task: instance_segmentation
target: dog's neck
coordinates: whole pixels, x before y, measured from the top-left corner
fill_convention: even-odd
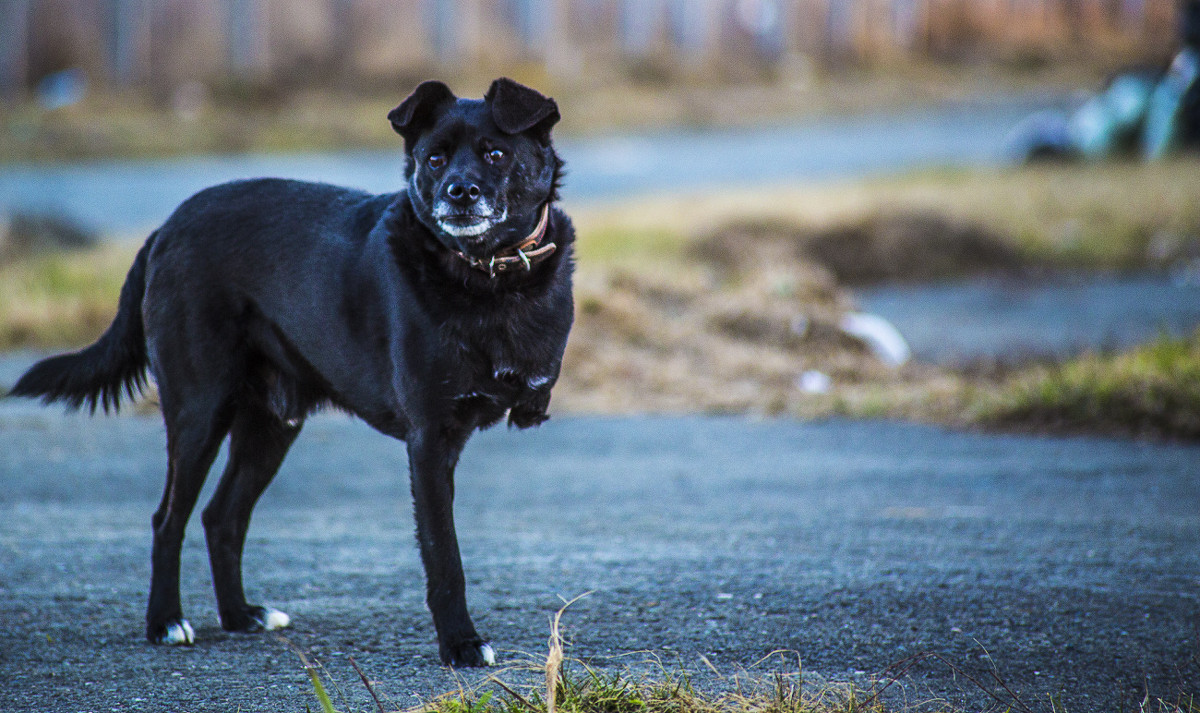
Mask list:
[[[459,251],[451,251],[471,267],[484,273],[493,279],[499,274],[523,268],[527,272],[532,271],[533,267],[550,257],[558,249],[554,241],[541,244],[546,234],[549,222],[550,202],[543,205],[538,223],[532,232],[518,243],[503,249],[486,259],[474,257]]]

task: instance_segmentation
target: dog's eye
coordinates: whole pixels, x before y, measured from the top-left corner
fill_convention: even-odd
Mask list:
[[[499,149],[491,149],[484,154],[484,157],[487,162],[494,164],[500,162],[505,156],[504,150]]]
[[[442,168],[446,163],[446,157],[441,154],[431,154],[427,160],[427,165],[434,170]]]

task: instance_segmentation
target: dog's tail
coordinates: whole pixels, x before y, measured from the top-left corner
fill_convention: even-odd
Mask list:
[[[142,316],[142,303],[145,290],[147,258],[156,236],[156,231],[148,239],[137,255],[120,293],[117,313],[111,325],[95,343],[77,352],[51,357],[36,363],[18,381],[9,395],[41,398],[44,403],[61,401],[74,411],[86,404],[93,415],[99,405],[105,412],[118,410],[122,392],[131,399],[146,387],[146,368],[148,364]]]

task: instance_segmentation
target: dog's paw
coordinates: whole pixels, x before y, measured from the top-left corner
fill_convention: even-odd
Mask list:
[[[523,429],[537,426],[545,422],[549,417],[544,410],[536,409],[523,409],[519,406],[514,408],[509,412],[508,426]]]
[[[147,639],[154,644],[172,646],[192,646],[195,642],[195,633],[189,622],[185,619],[180,618],[169,621],[162,625],[152,627],[147,630]]]
[[[255,606],[247,606],[242,610],[229,614],[223,614],[219,616],[222,628],[227,631],[247,633],[252,633],[282,629],[290,626],[290,617],[286,613],[269,607]]]
[[[444,664],[457,668],[474,667],[485,667],[495,665],[496,659],[494,650],[489,643],[476,638],[453,646],[442,646],[441,657]]]

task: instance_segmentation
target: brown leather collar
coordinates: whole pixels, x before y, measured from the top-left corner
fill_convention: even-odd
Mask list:
[[[472,267],[486,273],[493,278],[499,273],[506,272],[522,265],[528,271],[554,253],[557,249],[556,243],[551,242],[538,246],[545,236],[548,225],[550,204],[546,203],[542,209],[540,220],[532,233],[520,242],[496,253],[489,259],[483,259],[470,256],[458,251],[453,252]]]

